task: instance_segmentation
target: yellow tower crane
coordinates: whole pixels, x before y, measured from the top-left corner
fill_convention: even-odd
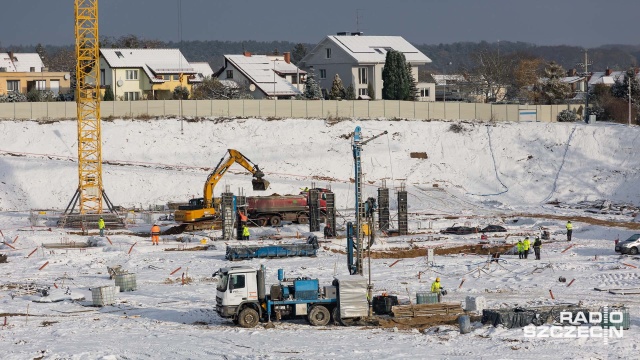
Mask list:
[[[83,216],[90,215],[99,215],[103,213],[103,201],[105,202],[109,212],[116,214],[113,206],[104,192],[102,177],[102,161],[100,111],[100,74],[99,51],[98,16],[98,0],[75,0],[75,39],[76,71],[76,88],[75,95],[77,106],[78,158],[78,187],[75,194],[65,211],[65,215],[71,215],[78,204],[78,213]]]

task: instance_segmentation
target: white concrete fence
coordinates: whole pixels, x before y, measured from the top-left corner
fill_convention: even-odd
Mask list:
[[[433,120],[454,119],[493,121],[532,121],[555,122],[560,111],[567,109],[580,109],[582,105],[517,105],[447,102],[418,102],[385,100],[369,101],[344,101],[269,100],[150,100],[146,101],[129,101],[101,102],[101,118],[179,117],[234,117],[281,118],[370,118]],[[0,119],[9,120],[19,120],[76,119],[76,102],[25,102],[23,103],[0,103]]]

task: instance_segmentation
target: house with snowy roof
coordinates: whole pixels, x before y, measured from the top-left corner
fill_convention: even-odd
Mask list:
[[[188,80],[190,84],[201,83],[204,79],[213,77],[214,72],[208,62],[192,62],[190,63],[195,72],[194,76],[189,76]]]
[[[355,91],[356,97],[364,99],[373,98],[380,98],[383,86],[382,73],[388,51],[393,50],[402,52],[411,67],[414,78],[418,81],[418,66],[433,62],[428,57],[403,38],[399,36],[365,36],[360,32],[353,33],[341,32],[336,35],[328,36],[318,43],[300,62],[301,67],[309,72],[313,68],[317,80],[324,93],[331,89],[334,76],[338,74],[346,88],[352,85]],[[418,82],[418,89],[421,101],[435,101],[435,83]],[[374,93],[369,95],[369,85],[371,85]]]
[[[190,79],[195,79],[198,72],[186,59],[178,49],[100,49],[100,67],[101,85],[112,89],[116,100],[129,101],[147,99],[172,99],[174,89],[179,86],[185,87],[191,92],[191,85]]]
[[[18,53],[8,52],[6,53],[0,53],[0,95],[5,95],[10,92],[13,92],[25,94],[32,90],[44,91],[49,90],[55,94],[68,92],[70,87],[70,72],[52,72],[48,71],[38,53]]]
[[[236,84],[231,87],[241,86],[247,88],[249,94],[256,99],[291,99],[303,93],[306,73],[291,62],[290,53],[285,53],[281,55],[256,55],[246,51],[240,55],[224,55],[224,64],[214,75],[224,84]]]

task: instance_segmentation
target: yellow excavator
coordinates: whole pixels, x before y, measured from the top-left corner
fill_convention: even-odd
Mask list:
[[[219,201],[214,200],[213,195],[215,186],[233,164],[238,163],[253,175],[252,184],[253,190],[260,191],[266,191],[270,183],[263,178],[264,174],[257,165],[237,150],[232,149],[228,149],[228,151],[215,168],[208,176],[204,186],[204,197],[191,199],[188,205],[181,206],[174,212],[175,220],[184,224],[187,223],[185,229],[198,229],[211,228],[210,222],[216,219],[219,208]],[[198,226],[194,223],[202,223],[202,226]]]

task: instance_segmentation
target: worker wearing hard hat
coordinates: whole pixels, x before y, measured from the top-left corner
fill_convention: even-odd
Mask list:
[[[442,290],[439,277],[437,277],[431,286],[431,292],[433,293],[437,293],[438,301],[439,302],[441,302],[442,296]]]
[[[242,237],[243,240],[249,240],[250,234],[250,232],[248,227],[245,223],[243,226]]]
[[[571,241],[573,227],[571,223],[571,221],[568,221],[566,225],[567,235],[567,241]]]
[[[98,221],[98,226],[101,238],[102,237],[104,236],[105,223],[103,217],[100,217]]]
[[[152,241],[152,245],[158,245],[159,247],[159,236],[161,232],[160,227],[156,224],[154,224],[151,229]]]

